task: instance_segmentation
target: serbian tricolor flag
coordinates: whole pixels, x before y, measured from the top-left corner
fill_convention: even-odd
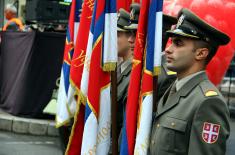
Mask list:
[[[161,62],[161,58],[162,34],[162,22],[163,18],[162,12],[163,0],[153,0],[150,2],[150,6],[148,18],[147,43],[144,64],[142,79],[139,109],[138,116],[137,131],[135,147],[135,154],[146,155],[147,155],[149,144],[152,120],[153,102],[153,76],[155,75],[159,75],[160,71]]]
[[[89,76],[87,96],[87,100],[85,112],[85,123],[83,135],[82,145],[82,149],[81,154],[95,154],[99,155],[108,154],[110,146],[111,116],[111,107],[110,84],[110,71],[115,69],[117,61],[117,23],[116,4],[116,0],[96,0],[95,2],[92,25],[95,25],[91,31],[93,34],[92,50],[91,55],[89,71]]]
[[[70,85],[69,78],[70,80],[70,71],[71,61],[73,56],[74,48],[74,39],[76,38],[75,31],[75,22],[79,22],[79,18],[78,14],[79,8],[77,8],[80,0],[73,0],[71,6],[69,21],[69,22],[66,35],[66,40],[64,52],[64,57],[61,71],[60,84],[58,93],[57,104],[56,122],[56,126],[59,127],[69,122],[72,115],[70,111],[70,108],[68,104],[68,92]]]
[[[91,22],[93,9],[94,7],[94,0],[84,0],[84,2],[82,8],[80,23],[78,32],[77,37],[75,49],[73,56],[72,63],[71,61],[70,80],[71,86],[72,86],[69,92],[70,92],[70,101],[73,101],[75,98],[76,112],[74,118],[74,122],[67,147],[66,151],[66,155],[79,155],[81,154],[81,150],[82,138],[84,126],[85,104],[82,104],[81,100],[79,98],[80,88],[83,69],[85,60],[88,38]]]
[[[141,89],[142,70],[143,66],[143,59],[145,47],[146,38],[147,30],[149,3],[149,0],[143,0],[141,6],[140,14],[139,18],[138,27],[136,35],[136,39],[134,53],[133,63],[128,91],[128,95],[126,107],[126,112],[124,118],[124,127],[122,131],[121,154],[124,155],[130,155],[134,154],[135,139],[136,135],[137,121],[137,117],[139,102],[139,97]]]

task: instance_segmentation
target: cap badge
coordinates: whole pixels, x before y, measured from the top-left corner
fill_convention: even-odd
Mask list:
[[[118,13],[117,15],[117,19],[118,21],[120,17],[120,13]]]
[[[134,18],[135,10],[133,8],[130,13],[130,20],[134,20]]]
[[[186,15],[181,15],[179,19],[178,20],[178,24],[177,22],[176,28],[177,28],[183,23],[185,16]]]

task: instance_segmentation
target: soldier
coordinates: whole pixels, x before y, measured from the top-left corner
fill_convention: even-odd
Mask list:
[[[129,20],[130,16],[128,12],[125,10],[121,8],[119,11],[117,23],[118,29],[117,36],[118,34],[118,57],[121,58],[121,63],[120,61],[117,67],[117,91],[118,91],[117,95],[118,111],[117,115],[118,121],[118,136],[122,126],[124,112],[125,106],[125,99],[124,101],[125,94],[127,91],[130,75],[132,63],[133,53],[130,49],[130,44],[128,43],[128,39],[130,35],[130,33],[129,31],[124,29],[124,25],[125,26],[129,25]]]
[[[171,45],[165,50],[166,56],[166,64],[168,69],[177,72],[177,79],[165,93],[159,102],[152,129],[150,145],[150,154],[155,155],[224,155],[226,151],[226,141],[229,136],[229,112],[223,97],[214,85],[209,81],[205,71],[206,66],[215,54],[220,45],[225,45],[231,40],[228,36],[211,26],[187,9],[182,9],[178,15],[178,22],[174,30],[167,31],[167,34],[171,37],[172,41]]]
[[[158,76],[157,87],[157,95],[153,97],[156,97],[156,101],[155,100],[153,101],[157,102],[159,101],[161,97],[169,87],[176,78],[176,73],[169,70],[167,68],[165,64],[165,56],[163,51],[162,61],[161,72],[162,73]],[[172,25],[175,25],[177,23],[177,19],[174,17],[167,15],[164,14],[163,17],[162,41],[162,49],[164,50],[166,46],[168,39],[167,34],[166,36],[166,31],[170,29],[171,29]],[[155,102],[154,104],[156,104]]]

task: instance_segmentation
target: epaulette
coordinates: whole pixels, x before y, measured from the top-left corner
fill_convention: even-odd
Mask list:
[[[217,96],[218,94],[216,91],[212,90],[207,90],[209,91],[205,92],[205,96],[209,97],[212,96]]]
[[[200,85],[204,95],[207,97],[218,96],[219,94],[215,87],[210,83],[204,83],[204,82]]]
[[[171,71],[167,71],[167,75],[176,75],[176,72]]]

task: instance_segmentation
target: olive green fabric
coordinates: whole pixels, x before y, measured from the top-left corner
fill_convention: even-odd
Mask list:
[[[128,91],[128,88],[130,80],[130,76],[132,67],[132,61],[127,61],[128,64],[125,70],[121,73],[119,77],[117,77],[117,95],[118,111],[117,115],[118,123],[118,131],[119,133],[121,129],[123,124],[123,118],[125,111],[126,104]],[[119,65],[118,68],[122,66],[120,65]]]
[[[149,151],[151,155],[225,155],[226,149],[226,141],[228,138],[230,130],[229,123],[229,112],[226,104],[225,103],[224,99],[217,89],[208,79],[208,78],[204,72],[195,76],[191,79],[177,92],[167,99],[169,92],[170,88],[168,89],[159,102],[157,112],[154,119],[151,136],[150,147]],[[214,124],[221,126],[218,135],[218,139],[214,143],[210,144],[203,140],[202,136],[204,124],[206,122]],[[209,94],[208,91],[214,92]],[[165,99],[166,103],[163,103]]]
[[[119,9],[117,24],[118,30],[119,31],[128,31],[124,29],[124,27],[129,25],[130,14],[125,10],[122,8]]]
[[[124,27],[125,29],[130,30],[137,30],[139,17],[140,11],[140,4],[136,3],[132,3],[130,7],[131,12],[130,13],[130,22],[129,20],[130,24],[129,25]]]

